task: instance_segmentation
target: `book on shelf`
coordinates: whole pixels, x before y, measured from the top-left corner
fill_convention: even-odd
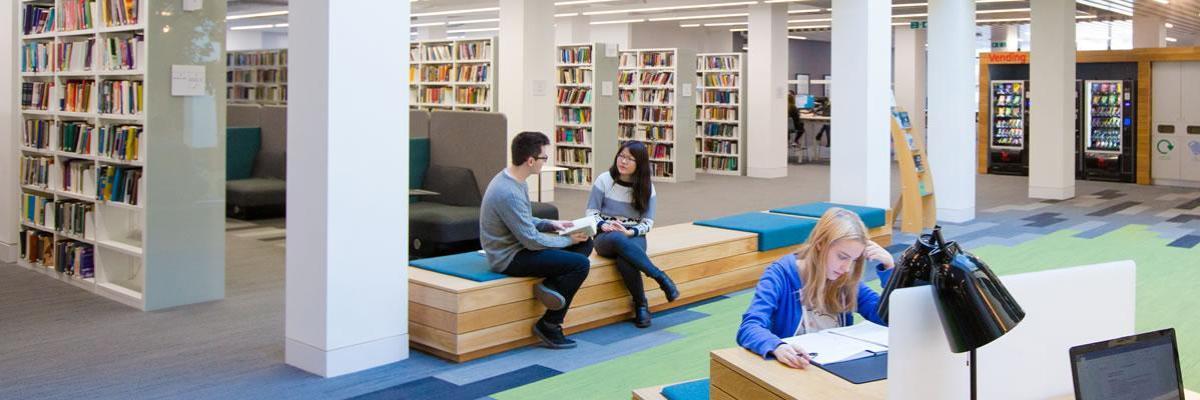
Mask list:
[[[592,104],[591,90],[589,88],[581,87],[559,87],[557,93],[557,103],[561,105],[577,105]]]
[[[738,108],[712,107],[706,107],[701,110],[701,118],[705,120],[714,121],[738,121]]]
[[[100,9],[101,18],[108,27],[133,25],[137,24],[139,20],[138,10],[141,9],[139,3],[143,0],[101,0],[102,2]]]
[[[642,107],[642,122],[665,123],[670,123],[673,121],[674,113],[674,108],[671,106],[655,106],[651,107]]]
[[[443,104],[450,105],[453,99],[453,93],[451,87],[425,87],[420,90],[418,101],[421,103],[436,104]]]
[[[52,157],[38,156],[22,156],[20,162],[20,185],[48,188],[51,174],[51,170],[54,165],[54,160]]]
[[[91,148],[92,134],[95,130],[95,126],[87,122],[71,121],[63,121],[59,129],[59,150],[64,152],[85,155],[91,154]]]
[[[449,62],[453,60],[452,48],[450,44],[446,43],[447,44],[430,45],[423,47],[424,51],[420,61],[431,62]]]
[[[590,149],[569,147],[567,148],[560,148],[556,149],[556,161],[560,163],[565,163],[577,165],[590,165],[592,162],[592,153]]]
[[[90,197],[95,193],[94,188],[98,185],[95,165],[92,161],[86,160],[68,160],[62,169],[61,184],[60,190],[70,193]]]
[[[49,197],[26,193],[22,195],[20,215],[23,220],[30,223],[44,227],[50,227],[55,226],[54,200]]]
[[[456,104],[463,105],[487,105],[489,99],[488,95],[489,91],[488,87],[478,86],[471,86],[469,87],[458,87],[456,90]]]
[[[666,86],[673,85],[674,81],[674,73],[670,71],[646,71],[641,73],[640,80],[640,85],[647,85]]]
[[[458,66],[458,82],[481,83],[485,83],[489,81],[490,65],[486,64],[467,64]]]
[[[54,266],[54,237],[52,234],[28,229],[22,229],[19,238],[19,258],[24,261],[34,264],[38,264],[44,266]]]
[[[57,43],[55,54],[57,61],[56,71],[71,71],[76,72],[92,70],[95,38],[86,38],[88,39]]]
[[[126,204],[135,206],[139,204],[139,192],[142,181],[142,168],[137,168],[110,166],[100,166],[97,176],[96,194],[99,200]]]
[[[739,171],[738,162],[738,158],[735,156],[718,156],[706,155],[708,156],[697,157],[697,163],[696,167],[709,170],[713,170],[728,171],[732,172]]]
[[[62,95],[60,99],[60,110],[66,112],[76,112],[84,113],[92,111],[92,92],[95,84],[95,80],[87,80],[78,79],[64,81]]]
[[[591,130],[588,128],[564,127],[560,126],[556,128],[556,143],[561,143],[581,145],[589,145],[589,138],[591,135]]]
[[[422,82],[450,82],[453,77],[453,65],[425,65],[422,70]]]
[[[675,53],[672,51],[662,51],[658,52],[641,52],[641,67],[671,67],[675,65]]]
[[[798,346],[807,351],[814,364],[821,365],[829,365],[888,353],[888,328],[866,321],[850,326],[830,329],[783,339],[785,343]]]
[[[74,241],[63,241],[56,244],[56,261],[55,263],[57,272],[84,279],[94,277],[94,250],[93,246],[87,244]]]
[[[52,43],[46,42],[29,42],[21,45],[21,57],[20,72],[33,73],[47,72],[50,70],[51,54],[53,48]],[[63,44],[58,44],[60,51]]]
[[[617,81],[619,86],[630,86],[635,84],[635,80],[636,72],[632,71],[623,71],[619,72]]]
[[[704,73],[704,83],[706,87],[726,87],[728,88],[737,87],[738,83],[738,76],[734,73]]]
[[[592,168],[582,168],[568,167],[567,171],[560,171],[556,172],[556,183],[560,184],[582,186],[591,184]]]
[[[559,84],[576,85],[588,85],[592,84],[592,74],[590,70],[573,67],[559,68]]]
[[[597,235],[597,227],[598,221],[594,218],[590,216],[587,216],[568,222],[565,229],[555,232],[560,235],[566,236],[581,232],[587,234],[588,237]]]
[[[703,90],[700,96],[700,102],[708,104],[714,104],[735,105],[739,103],[739,92],[736,90]]]
[[[119,80],[115,81],[103,81],[100,90],[99,112],[107,114],[136,115],[141,114],[143,107],[143,83],[140,81]]]
[[[482,41],[460,42],[458,44],[458,60],[485,60],[490,57],[492,44],[490,40],[480,40]]]
[[[35,149],[48,149],[50,145],[51,132],[54,126],[53,120],[31,119],[25,119],[22,134],[22,146]]]
[[[54,31],[56,8],[51,5],[47,5],[30,3],[25,3],[22,8],[22,33],[25,35],[32,35],[49,33]]]
[[[637,52],[621,52],[619,56],[619,68],[637,68]]]
[[[77,237],[88,238],[94,230],[94,205],[90,203],[78,201],[59,201],[54,204],[54,212],[55,218],[52,224],[56,231]]]
[[[696,69],[705,70],[736,70],[740,69],[740,57],[733,55],[721,55],[717,56],[709,55],[701,57],[701,58]]]
[[[592,112],[591,108],[562,107],[558,107],[557,111],[559,123],[573,124],[578,125],[586,125],[592,123]]]
[[[93,7],[96,2],[93,0],[60,0],[59,8],[61,9],[61,22],[60,31],[68,31],[92,29],[94,25]]]
[[[641,93],[640,99],[642,103],[651,104],[656,104],[669,105],[674,103],[674,91],[671,89],[643,89]]]
[[[54,82],[45,82],[37,81],[35,82],[22,82],[21,101],[21,108],[27,110],[48,111],[51,101],[51,95],[54,88]]]
[[[98,134],[97,150],[98,154],[109,159],[125,161],[138,160],[140,155],[139,148],[143,127],[139,125],[110,125],[99,129]]]
[[[564,64],[590,64],[592,61],[592,48],[589,46],[580,46],[578,47],[564,47],[559,49],[559,63]]]
[[[104,40],[103,59],[103,69],[111,71],[136,70],[142,67],[145,57],[145,40],[143,35],[137,34],[131,36],[121,37],[110,37]]]

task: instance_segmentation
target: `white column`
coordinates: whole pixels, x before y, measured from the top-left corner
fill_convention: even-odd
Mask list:
[[[290,49],[292,80],[288,119],[288,225],[286,277],[285,359],[288,364],[324,377],[342,375],[406,359],[409,351],[407,273],[407,208],[384,205],[389,202],[404,202],[408,185],[408,136],[379,126],[408,126],[408,96],[395,96],[408,90],[407,74],[389,74],[380,71],[408,71],[406,51],[378,51],[378,38],[391,38],[391,48],[408,49],[408,33],[410,2],[381,0],[306,0],[289,2],[292,42],[304,44]],[[388,24],[362,23],[363,10],[392,19]],[[380,168],[380,160],[391,160],[389,168]]]
[[[909,113],[912,130],[920,134],[927,135],[925,114],[926,104],[926,86],[927,78],[926,49],[927,29],[912,29],[907,26],[894,27],[894,70],[893,84],[897,105],[903,110]]]
[[[569,44],[588,43],[592,41],[590,35],[591,31],[590,16],[577,15],[572,17],[555,18],[555,28],[556,44]]]
[[[1074,165],[1074,94],[1076,45],[1075,40],[1074,3],[1057,0],[1031,0],[1031,20],[1030,89],[1030,137],[1028,141],[1030,158],[1029,175],[1029,197],[1042,199],[1069,199],[1075,196]]]
[[[443,40],[447,39],[447,25],[435,25],[433,26],[424,26],[416,28],[417,30],[417,40]]]
[[[0,165],[0,193],[0,262],[14,262],[17,256],[18,230],[18,202],[20,194],[18,187],[18,174],[19,168],[17,154],[20,124],[16,110],[19,104],[19,93],[17,81],[17,56],[18,2],[9,2],[4,6],[0,6],[0,21],[10,21],[0,27],[0,54],[8,54],[7,62],[0,62],[0,125]]]
[[[1004,28],[1005,38],[1004,40],[1006,44],[1005,51],[1020,51],[1019,44],[1019,25],[1006,25]]]
[[[743,101],[747,101],[746,118],[742,120],[747,122],[747,173],[749,177],[768,178],[787,177],[787,70],[788,62],[787,5],[782,3],[754,5],[749,7],[749,50],[744,81],[751,96],[743,97]]]
[[[554,103],[556,94],[553,84],[555,52],[554,47],[555,34],[553,25],[547,21],[554,21],[554,0],[500,0],[500,17],[498,79],[500,83],[499,96],[499,111],[506,115],[509,141],[522,131],[542,132],[553,140]],[[541,198],[545,202],[553,201],[554,173],[539,174],[543,180]],[[538,188],[536,177],[528,181],[531,192]],[[530,192],[531,200],[538,197],[536,193]]]
[[[1138,4],[1135,8],[1133,19],[1133,48],[1158,48],[1167,46],[1166,37],[1165,19],[1160,16],[1147,13],[1140,9],[1146,6]]]
[[[833,0],[832,48],[831,52],[834,89],[830,100],[832,104],[831,198],[833,202],[884,208],[890,207],[890,127],[891,17],[891,7],[874,6],[863,0]]]
[[[937,60],[930,63],[928,75],[935,78],[929,80],[929,130],[927,146],[937,199],[937,220],[952,222],[965,222],[975,219],[976,157],[975,117],[976,105],[974,91],[976,82],[974,63],[975,2],[971,0],[929,0],[929,60]]]

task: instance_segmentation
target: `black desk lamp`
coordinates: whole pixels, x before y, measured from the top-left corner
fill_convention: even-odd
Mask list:
[[[945,243],[938,225],[931,234],[921,236],[917,242],[903,253],[898,267],[883,293],[879,313],[886,323],[890,295],[893,290],[912,286],[933,285],[935,302],[942,325],[953,353],[970,352],[970,399],[977,399],[976,368],[976,349],[985,345],[1004,335],[1019,323],[1026,315],[1000,281],[983,261],[965,251],[955,242]]]

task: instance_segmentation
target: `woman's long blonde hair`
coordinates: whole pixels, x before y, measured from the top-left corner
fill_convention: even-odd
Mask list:
[[[829,250],[833,243],[839,240],[854,240],[866,246],[869,239],[866,228],[857,214],[841,208],[834,207],[827,210],[818,221],[807,242],[796,253],[803,289],[801,299],[803,305],[807,308],[827,313],[845,313],[857,309],[857,286],[863,274],[865,259],[861,256],[853,262],[851,270],[834,281],[828,281],[826,265]]]

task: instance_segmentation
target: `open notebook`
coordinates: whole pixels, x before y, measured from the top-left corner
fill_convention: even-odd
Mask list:
[[[810,354],[812,361],[819,365],[826,365],[855,360],[887,353],[888,349],[888,328],[869,322],[865,321],[858,324],[845,327],[829,329],[818,332],[783,339],[784,342],[801,347]]]

